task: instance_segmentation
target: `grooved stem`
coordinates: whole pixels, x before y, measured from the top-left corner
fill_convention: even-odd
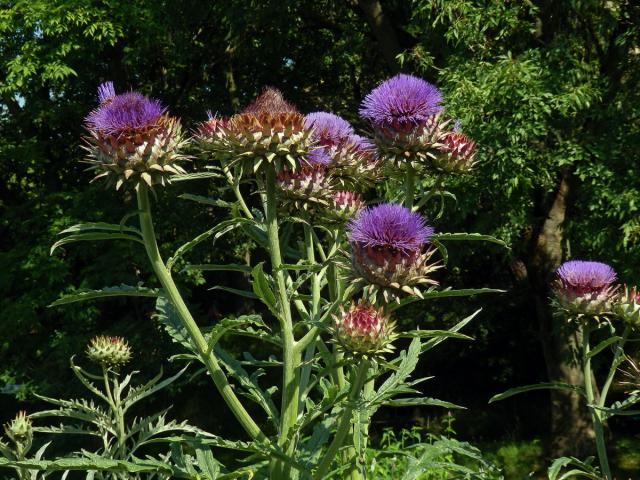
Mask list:
[[[147,186],[141,182],[138,187],[137,196],[141,229],[146,251],[154,271],[159,280],[168,299],[176,310],[188,334],[196,353],[205,366],[220,394],[246,432],[255,440],[264,441],[266,437],[241,403],[231,387],[214,354],[209,352],[207,342],[192,316],[160,255],[155,234],[151,213]]]

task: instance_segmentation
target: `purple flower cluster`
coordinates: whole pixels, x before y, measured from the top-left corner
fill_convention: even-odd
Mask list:
[[[442,95],[439,89],[433,85],[417,77],[404,74],[399,74],[383,82],[366,96],[361,105],[360,115],[371,123],[375,128],[389,128],[400,131],[410,131],[418,125],[424,124],[435,114],[441,110]]]
[[[331,146],[339,144],[355,134],[353,127],[345,120],[337,115],[327,112],[320,112],[309,113],[305,117],[305,127],[314,130],[314,136],[322,145]]]
[[[328,152],[327,152],[325,148],[317,148],[310,151],[306,158],[308,163],[314,165],[321,165],[326,166],[331,163],[332,159]]]
[[[349,238],[352,243],[359,243],[362,247],[381,248],[400,252],[406,255],[412,255],[420,252],[424,244],[428,242],[434,232],[433,228],[427,225],[423,217],[398,204],[385,203],[362,210],[359,215],[348,224]]]
[[[610,287],[617,279],[616,273],[612,267],[604,263],[592,261],[573,260],[568,261],[561,265],[557,271],[557,275],[564,289],[578,296],[591,293],[598,293]]]
[[[592,261],[573,260],[565,262],[556,272],[557,278],[553,290],[560,308],[566,311],[571,315],[584,315],[596,317],[609,311],[611,307],[611,301],[615,293],[616,274],[612,267],[604,263]]]
[[[85,119],[87,126],[90,130],[95,130],[107,135],[116,135],[123,132],[134,130],[143,130],[155,125],[166,110],[158,100],[151,99],[137,92],[132,92],[116,95],[112,82],[105,82],[98,87],[98,95],[101,102],[100,106],[92,111]]]

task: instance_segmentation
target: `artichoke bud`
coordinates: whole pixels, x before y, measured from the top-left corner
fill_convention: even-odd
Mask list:
[[[132,352],[130,347],[124,338],[120,337],[106,336],[97,336],[92,339],[87,347],[86,353],[90,360],[99,365],[105,368],[118,368],[124,365],[130,361],[132,356]]]

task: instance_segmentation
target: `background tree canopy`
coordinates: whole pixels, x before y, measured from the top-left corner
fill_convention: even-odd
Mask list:
[[[444,312],[469,312],[472,304],[486,307],[472,329],[476,342],[442,347],[422,369],[438,378],[425,388],[444,398],[469,406],[469,412],[458,416],[458,434],[475,441],[542,438],[555,454],[588,447],[579,408],[561,409],[562,403],[542,392],[487,406],[489,396],[512,386],[561,377],[574,382],[579,374],[565,359],[570,342],[554,332],[556,326],[546,306],[550,274],[566,257],[598,259],[612,263],[624,282],[639,282],[640,181],[635,169],[640,149],[640,7],[631,1],[602,1],[360,0],[233,0],[160,2],[147,0],[31,0],[0,2],[0,390],[0,421],[11,417],[20,402],[30,402],[29,392],[68,394],[68,357],[81,352],[90,336],[104,332],[128,336],[137,353],[141,370],[162,361],[171,344],[152,321],[153,303],[144,299],[114,300],[47,308],[61,293],[105,285],[149,283],[150,274],[135,247],[120,244],[82,245],[49,256],[56,232],[83,219],[116,222],[135,208],[132,199],[88,183],[89,175],[83,172],[81,142],[83,117],[96,105],[95,88],[103,80],[113,80],[121,92],[131,87],[158,98],[189,128],[206,117],[205,110],[227,114],[248,103],[265,85],[277,86],[304,112],[330,109],[362,127],[356,114],[363,95],[378,82],[400,70],[419,75],[444,89],[447,107],[478,142],[480,162],[474,174],[460,179],[452,189],[457,198],[457,214],[434,225],[448,231],[477,231],[506,239],[511,250],[481,244],[450,251],[462,269],[447,272],[447,282],[475,286],[499,286],[509,291],[502,296],[413,308],[408,323],[443,325],[450,319]],[[222,208],[203,209],[179,198],[178,185],[163,197],[159,229],[165,249],[182,243],[226,215]],[[203,324],[225,313],[251,310],[259,307],[206,290],[198,274],[181,275]],[[211,249],[210,244],[198,252],[210,263],[242,262],[253,250],[245,238],[231,236]],[[196,404],[185,388],[171,391],[177,417],[195,416],[210,429],[235,428],[219,418],[210,418],[207,405]],[[403,427],[429,418],[435,412],[417,410],[388,424]],[[634,423],[633,418],[609,426],[622,433]],[[189,385],[215,400],[215,392],[202,384]],[[246,282],[240,275],[223,282]]]

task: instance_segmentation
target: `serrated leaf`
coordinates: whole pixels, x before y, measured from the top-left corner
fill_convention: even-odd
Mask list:
[[[169,300],[162,296],[159,296],[156,302],[156,311],[154,318],[160,322],[164,326],[167,333],[171,336],[173,341],[180,344],[189,350],[193,352],[194,348],[191,343],[189,335],[186,329],[183,325],[177,312]]]
[[[434,234],[432,238],[439,241],[483,241],[497,244],[507,248],[511,248],[504,241],[497,238],[489,235],[485,235],[477,233],[465,233],[461,232],[459,233],[438,233]]]
[[[130,240],[144,245],[144,243],[140,237],[129,234],[112,232],[110,233],[82,233],[69,235],[55,242],[50,249],[50,255],[59,247],[67,244],[84,241],[105,240]]]
[[[136,228],[132,227],[128,227],[122,224],[113,224],[101,222],[92,222],[88,223],[77,224],[67,228],[59,232],[58,235],[70,233],[83,232],[97,230],[125,233],[132,233],[141,235],[141,232]]]
[[[465,407],[449,402],[433,398],[425,397],[418,397],[416,398],[405,398],[389,400],[383,403],[384,405],[394,407],[402,407],[425,406],[434,406],[452,409],[467,409]]]
[[[219,178],[223,178],[223,175],[213,172],[198,172],[194,173],[184,174],[180,175],[171,177],[171,183],[174,183],[190,181],[204,179]]]
[[[189,251],[204,241],[213,236],[214,240],[240,226],[250,224],[254,224],[255,222],[251,220],[243,218],[236,218],[221,222],[221,223],[197,236],[177,249],[172,257],[167,262],[167,268],[170,270],[177,260],[183,256]]]
[[[451,287],[443,290],[433,290],[422,293],[422,298],[416,297],[408,297],[404,298],[398,303],[388,305],[386,309],[388,312],[392,312],[406,305],[423,300],[439,298],[460,297],[471,296],[480,294],[499,293],[504,293],[505,290],[490,288],[451,289]]]
[[[495,395],[488,401],[491,403],[502,400],[521,393],[540,390],[551,390],[572,391],[584,396],[584,392],[582,388],[578,386],[559,382],[547,382],[536,384],[523,386],[510,389],[500,394]]]
[[[451,332],[457,332],[463,328],[475,318],[482,310],[482,307],[470,315],[459,322],[447,331]],[[424,343],[422,348],[422,352],[425,352],[433,348],[441,343],[446,340],[446,336],[441,337],[436,337],[431,339]]]
[[[252,272],[252,267],[248,265],[236,264],[224,264],[220,265],[214,264],[191,264],[185,266],[183,270],[186,271],[228,271],[248,273]]]
[[[235,204],[216,198],[211,198],[199,195],[185,193],[180,195],[179,194],[179,198],[192,201],[203,204],[224,208],[231,208]]]
[[[617,336],[613,336],[601,342],[595,347],[587,354],[587,358],[592,358],[599,354],[603,350],[608,346],[622,339],[621,337]]]
[[[162,293],[161,289],[138,286],[131,286],[123,284],[118,286],[106,287],[101,289],[91,290],[84,290],[69,294],[64,295],[49,305],[50,307],[88,300],[102,298],[123,296],[146,297],[159,297]]]
[[[254,267],[251,273],[252,279],[253,279],[252,284],[253,291],[260,300],[267,306],[274,316],[279,317],[279,313],[277,307],[277,300],[269,282],[263,270],[263,264],[260,263]]]
[[[457,332],[448,330],[409,330],[411,331],[402,332],[398,335],[399,337],[410,338],[416,337],[423,338],[432,338],[439,337],[452,338],[466,340],[473,340],[473,337]]]

